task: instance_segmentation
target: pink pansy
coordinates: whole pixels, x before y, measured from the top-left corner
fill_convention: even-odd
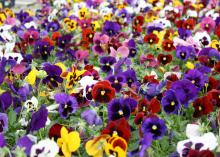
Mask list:
[[[210,17],[207,17],[203,18],[202,22],[200,24],[201,29],[208,32],[209,34],[213,29],[214,31],[215,25],[215,21]]]
[[[102,54],[106,52],[105,47],[108,43],[109,42],[109,38],[108,36],[104,34],[105,35],[101,35],[100,33],[95,33],[93,40],[94,44],[92,48],[94,52],[100,55],[104,55]]]
[[[21,64],[19,64],[15,65],[12,69],[12,71],[16,74],[20,74],[24,73],[26,69],[25,65]]]
[[[33,30],[29,30],[27,31],[23,34],[23,38],[25,41],[26,42],[30,44],[30,45],[34,45],[35,42],[38,38],[39,40],[39,35],[38,31]]]
[[[110,47],[110,56],[115,57],[120,57],[124,58],[128,57],[129,53],[129,48],[125,46],[121,46],[116,50],[112,47]]]
[[[154,57],[153,55],[146,55],[142,54],[140,57],[140,60],[141,64],[145,63],[147,60],[147,65],[146,63],[147,67],[157,67],[158,66],[158,62],[157,61]]]
[[[88,58],[89,54],[90,53],[86,50],[78,50],[77,52],[76,50],[75,56],[77,60],[81,61],[87,58]]]
[[[14,26],[15,24],[16,26],[16,18],[7,18],[5,22],[6,24]]]

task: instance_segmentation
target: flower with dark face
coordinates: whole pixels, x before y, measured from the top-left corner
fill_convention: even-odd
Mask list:
[[[191,81],[185,79],[183,80],[179,80],[172,83],[170,89],[172,89],[174,92],[175,90],[176,96],[179,100],[181,104],[183,104],[186,108],[188,105],[189,101],[190,101],[197,97],[198,91],[198,89],[196,87]]]
[[[22,24],[23,22],[24,20],[25,22],[25,18],[26,20],[29,16],[28,12],[24,12],[22,9],[20,12],[16,14],[16,16]]]
[[[71,41],[72,37],[73,36],[68,34],[61,37],[58,37],[57,42],[58,47],[63,49],[67,47],[67,46]]]
[[[70,114],[75,113],[78,107],[78,104],[75,98],[75,97],[68,95],[64,93],[57,93],[54,97],[55,101],[59,104],[59,112],[61,117],[63,118],[67,118]]]
[[[40,36],[39,37],[39,32],[35,30],[30,30],[26,31],[23,35],[23,37],[22,37],[25,42],[31,45],[35,45],[33,44],[38,40]]]
[[[197,118],[203,115],[206,115],[213,111],[213,106],[208,96],[205,96],[198,98],[193,102],[193,106],[195,110],[193,116]]]
[[[148,35],[145,35],[144,40],[145,43],[152,44],[157,44],[159,42],[159,38],[157,37],[158,36],[152,33]]]
[[[125,118],[122,118],[114,121],[110,121],[108,124],[103,130],[101,134],[108,134],[112,136],[112,135],[116,135],[123,138],[128,142],[131,136],[131,132],[129,123],[127,122]]]
[[[209,91],[207,95],[210,99],[211,103],[215,106],[216,106],[220,107],[220,90],[212,89],[213,90]]]
[[[178,30],[179,37],[184,40],[186,40],[190,35],[191,37],[191,31],[186,29],[180,28]]]
[[[48,42],[44,41],[37,41],[35,44],[34,49],[34,53],[36,56],[40,56],[39,55],[45,60],[47,60],[48,56],[50,56],[50,54],[53,49],[53,48]]]
[[[106,34],[111,37],[119,33],[121,29],[120,25],[118,23],[110,21],[105,21],[103,30],[105,34]]]
[[[102,64],[101,67],[102,71],[109,73],[113,72],[112,71],[111,65],[112,66],[115,62],[116,64],[116,60],[115,57],[109,56],[105,56],[100,59],[100,63]]]
[[[147,134],[151,134],[153,135],[153,139],[155,140],[159,139],[163,137],[167,130],[167,128],[164,121],[161,119],[154,117],[150,118],[146,118],[143,122],[141,128],[141,130],[144,135]]]
[[[122,87],[122,85],[124,81],[124,76],[122,75],[109,75],[106,79],[110,82],[112,87],[115,88],[116,92],[120,92],[120,91]]]
[[[8,129],[8,118],[7,114],[3,113],[0,113],[0,133],[6,132]]]
[[[43,80],[43,83],[48,85],[50,88],[57,87],[58,87],[58,83],[62,83],[63,81],[63,80],[60,76],[62,72],[62,69],[58,66],[47,63],[46,65],[45,63],[44,70],[46,71],[47,75]]]
[[[195,19],[192,18],[188,18],[190,19],[185,20],[182,25],[183,27],[184,28],[189,30],[193,30],[195,25],[196,25],[196,23]]]
[[[166,91],[164,96],[163,97],[161,101],[164,111],[168,114],[174,113],[172,114],[177,114],[181,106],[181,105],[178,99],[175,94],[175,91],[171,90],[167,90],[169,91]]]
[[[132,39],[128,41],[127,45],[129,49],[129,57],[134,57],[136,55],[137,51],[136,44],[134,40]]]
[[[165,65],[171,62],[172,62],[172,57],[173,59],[172,55],[168,54],[159,54],[157,58],[159,63]]]
[[[184,74],[183,78],[188,80],[192,82],[196,87],[201,88],[205,85],[205,83],[207,80],[208,79],[207,76],[206,76],[202,73],[196,69],[191,69],[193,70],[189,70],[186,74]]]
[[[86,47],[87,47],[90,45],[88,44],[93,42],[94,32],[91,28],[86,28],[82,30],[82,44]]]
[[[217,64],[215,64],[214,68],[217,73],[220,73],[220,61],[218,61]]]
[[[137,81],[137,79],[135,71],[132,69],[130,69],[128,70],[124,72],[123,71],[124,78],[125,76],[125,81],[126,81],[129,87],[131,87],[131,85]]]
[[[97,83],[96,83],[93,88],[92,92],[92,96],[95,101],[102,103],[107,103],[109,102],[114,98],[115,94],[115,89],[111,87],[111,83],[110,85],[109,81],[101,81]]]
[[[186,46],[177,46],[176,49],[176,54],[177,58],[181,59],[181,60],[185,61],[190,57],[190,53],[188,47]]]
[[[154,114],[159,112],[160,110],[160,103],[156,98],[152,98],[154,99],[151,99],[151,101],[149,101],[146,99],[141,99],[138,104],[138,112],[142,112],[146,115],[150,114],[148,113],[152,113]]]
[[[204,18],[203,18],[201,23],[200,24],[200,28],[201,26],[202,30],[207,31],[209,33],[214,30],[215,26],[215,21],[210,17],[206,17]]]
[[[92,47],[93,51],[100,55],[104,54],[106,49],[106,45],[108,44],[109,38],[107,35],[103,34],[103,35],[99,33],[95,33],[93,40],[94,46]]]
[[[118,99],[113,99],[108,105],[108,116],[109,120],[115,120],[119,119],[123,117],[127,119],[129,118],[131,112],[131,108],[129,104],[125,103],[124,99],[122,98]]]
[[[163,50],[167,52],[171,52],[171,51],[175,50],[175,48],[173,44],[173,41],[169,39],[165,39],[164,41],[163,39],[162,46]]]
[[[55,22],[51,22],[46,25],[46,30],[49,32],[55,32],[59,30],[60,26],[59,22],[57,21],[53,21]]]

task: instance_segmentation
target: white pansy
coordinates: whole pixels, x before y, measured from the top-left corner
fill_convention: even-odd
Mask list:
[[[34,156],[43,157],[55,157],[59,151],[59,147],[57,145],[54,141],[49,139],[44,139],[46,140],[42,140],[40,141],[36,144],[31,147],[31,150],[30,157],[36,157]]]
[[[194,35],[193,40],[198,44],[199,44],[200,47],[206,46],[210,46],[209,45],[211,41],[211,39],[209,35],[206,31],[202,32],[198,32]],[[204,42],[205,44],[207,40],[208,44],[204,45]]]
[[[187,124],[186,129],[186,135],[188,138],[197,137],[201,135],[201,129],[199,125],[197,124]]]
[[[24,104],[24,106],[27,110],[28,112],[32,111],[30,112],[36,111],[36,110],[38,106],[38,102],[37,98],[33,96],[30,100],[27,100]]]
[[[48,21],[51,22],[55,19],[58,12],[58,11],[59,10],[55,9],[51,12],[53,13],[50,13],[49,17],[48,15]]]
[[[195,17],[195,19],[198,15],[197,11],[193,10],[187,10],[186,14],[188,18],[193,17]]]
[[[33,21],[29,22],[28,22],[24,24],[25,28],[30,29],[28,28],[35,27],[33,28],[37,29],[37,24]]]
[[[86,94],[86,87],[89,86],[89,87],[97,83],[98,81],[93,79],[93,77],[91,76],[86,76],[82,77],[82,78],[79,82],[83,89],[83,95],[85,98]]]
[[[3,57],[5,57],[7,59],[13,59],[17,62],[16,63],[20,64],[23,59],[22,55],[20,53],[16,53],[10,52],[3,54],[2,55],[0,51],[0,58]]]
[[[162,19],[164,18],[161,18],[153,21],[155,22],[153,23],[162,24],[163,28],[171,27],[171,22],[170,21],[165,19],[166,18]]]

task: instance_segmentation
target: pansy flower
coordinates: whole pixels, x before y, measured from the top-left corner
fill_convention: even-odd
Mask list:
[[[67,34],[63,36],[57,38],[57,43],[58,47],[63,49],[67,47],[67,45],[71,42],[72,36],[73,35]]]
[[[65,157],[71,157],[73,152],[75,152],[80,146],[80,141],[81,141],[79,133],[76,131],[75,131],[67,132],[69,131],[65,128],[67,127],[62,126],[64,127],[62,127],[60,132],[61,136],[57,141],[57,145],[58,145],[62,152]]]
[[[190,19],[185,20],[182,25],[182,27],[189,30],[193,30],[196,24],[196,21],[192,18],[188,18]]]
[[[27,100],[24,104],[24,106],[27,110],[27,112],[35,112],[36,111],[38,106],[38,102],[37,98],[33,96],[30,100]]]
[[[160,110],[160,102],[155,98],[154,98],[149,101],[148,100],[144,98],[144,99],[139,100],[138,105],[138,112],[142,112],[143,113],[146,115],[149,113],[153,113],[154,114],[159,112]]]
[[[220,61],[218,61],[216,65],[215,63],[214,70],[218,73],[220,73]]]
[[[213,105],[212,105],[208,96],[204,96],[199,98],[198,98],[193,102],[193,106],[195,110],[193,116],[197,118],[203,115],[206,115],[213,111]]]
[[[59,104],[59,112],[61,117],[63,118],[67,118],[70,114],[75,113],[78,107],[78,104],[75,98],[75,97],[68,95],[64,93],[57,93],[54,97],[55,101]]]
[[[68,26],[68,30],[72,32],[73,31],[77,28],[77,21],[74,20],[69,18],[65,18],[67,19],[64,19],[65,24]]]
[[[4,22],[5,20],[6,22],[7,16],[4,12],[0,12],[0,25],[1,27]]]
[[[3,113],[0,113],[0,132],[3,133],[7,131],[8,129],[8,118],[7,114]]]
[[[177,97],[176,96],[175,92],[172,90],[167,90],[164,95],[161,101],[161,103],[165,112],[168,114],[178,114],[178,112],[181,106],[181,104]]]
[[[53,49],[53,48],[48,42],[42,41],[38,41],[35,43],[34,50],[34,55],[39,56],[40,56],[45,60],[47,60],[50,55],[50,54]]]
[[[171,52],[171,51],[175,50],[175,48],[173,44],[173,41],[169,39],[165,39],[164,41],[163,39],[162,46],[163,50],[167,52]]]
[[[199,32],[195,33],[194,38],[193,36],[194,41],[198,43],[200,46],[201,47],[205,47],[209,46],[209,45],[211,41],[211,39],[209,35],[206,31],[202,32]]]
[[[108,36],[104,34],[104,35],[99,34],[101,33],[95,33],[95,34],[93,38],[93,42],[94,44],[92,48],[94,52],[100,55],[104,54],[106,49],[107,44],[109,40],[109,37]]]
[[[85,110],[85,111],[81,113],[82,120],[83,118],[87,123],[87,124],[91,126],[102,125],[102,121],[101,118],[97,115],[96,111],[92,110]]]
[[[158,62],[163,65],[165,65],[171,62],[172,62],[173,58],[172,55],[168,54],[159,54],[157,58]]]
[[[105,151],[106,155],[110,156],[125,157],[126,157],[127,147],[127,142],[122,137],[116,136],[112,136],[114,137],[109,138],[106,144],[105,145]]]
[[[1,111],[5,112],[10,106],[11,104],[12,106],[13,98],[10,92],[4,92],[0,94],[0,107]]]
[[[200,24],[201,29],[208,32],[209,34],[215,27],[215,21],[210,17],[207,17],[203,18],[201,23]]]
[[[116,64],[116,60],[115,57],[109,56],[105,56],[100,59],[100,63],[102,64],[101,67],[102,71],[109,73],[113,72],[112,71],[112,67],[111,67],[115,62]]]
[[[157,37],[158,36],[152,33],[148,35],[145,35],[144,38],[144,42],[150,44],[157,44],[159,42],[159,38]]]
[[[179,28],[178,31],[179,37],[184,40],[186,40],[190,35],[191,37],[191,31],[187,29]]]
[[[118,58],[122,57],[120,58],[124,58],[128,57],[129,53],[129,48],[125,46],[121,46],[116,50],[112,47],[110,47],[110,56]]]
[[[141,128],[142,133],[145,134],[151,134],[153,135],[153,139],[155,140],[159,139],[163,137],[167,130],[167,128],[164,121],[161,119],[154,117],[151,118],[151,117],[147,118],[143,121]]]
[[[47,63],[47,64],[44,65],[44,70],[46,71],[47,75],[43,80],[43,83],[48,85],[50,88],[57,87],[58,87],[58,83],[62,83],[63,81],[63,80],[60,76],[62,72],[62,69],[58,66]]]
[[[130,69],[124,72],[123,73],[124,76],[127,83],[130,88],[131,86],[131,85],[137,81],[136,74],[136,72],[132,69]]]
[[[82,30],[82,45],[86,48],[88,48],[90,42],[91,44],[93,42],[94,32],[91,28],[86,28]]]
[[[106,79],[110,82],[112,87],[115,88],[116,92],[120,92],[121,88],[122,90],[122,85],[124,81],[124,76],[122,75],[109,75]]]
[[[31,45],[35,45],[33,44],[38,40],[40,36],[39,37],[39,32],[35,30],[26,30],[28,31],[24,32],[23,37],[24,41],[29,44]]]
[[[105,21],[103,28],[104,33],[111,37],[117,34],[118,34],[121,29],[120,25],[118,23],[110,21]]]
[[[43,156],[47,157],[52,156],[50,157],[55,156],[58,154],[59,151],[59,148],[57,144],[52,140],[48,139],[45,139],[38,142],[38,143],[33,145],[31,148],[31,150],[30,157]]]
[[[131,132],[129,124],[126,120],[125,118],[121,118],[119,119],[114,121],[110,121],[108,124],[103,130],[101,134],[108,134],[112,136],[112,135],[116,135],[123,138],[128,142],[131,136]]]
[[[59,30],[60,26],[59,22],[57,21],[52,21],[54,22],[49,22],[46,26],[46,30],[49,32],[55,32]]]
[[[97,83],[96,83],[93,88],[92,92],[92,96],[94,100],[101,103],[105,103],[109,102],[114,98],[115,94],[115,90],[111,85],[109,82],[110,81],[101,81]]]
[[[191,52],[187,46],[177,46],[176,49],[176,54],[177,58],[182,59],[180,60],[186,61],[190,56],[190,54]]]

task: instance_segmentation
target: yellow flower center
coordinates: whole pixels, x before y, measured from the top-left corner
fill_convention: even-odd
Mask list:
[[[106,63],[106,66],[110,66],[110,64],[108,63]]]
[[[198,109],[200,110],[198,111],[202,111],[202,107],[200,105]]]
[[[113,136],[117,136],[118,135],[117,131],[113,131],[112,137]]]
[[[117,78],[114,82],[116,85],[118,82]]]
[[[184,58],[185,55],[182,51],[181,56],[183,56]]]
[[[174,106],[175,104],[175,102],[173,100],[171,103],[171,106]]]
[[[152,43],[153,41],[151,38],[149,42]]]
[[[166,57],[163,57],[163,61],[166,61],[167,60]]]
[[[152,128],[153,130],[157,130],[157,126],[155,125],[153,125]]]
[[[89,38],[92,38],[94,36],[91,34],[90,33]]]
[[[168,46],[169,49],[171,46],[171,44],[166,45]]]
[[[206,24],[205,27],[208,28],[209,28],[209,24]]]
[[[121,110],[119,110],[118,113],[119,115],[123,115],[123,111]]]
[[[102,97],[104,94],[105,96],[105,91],[104,90],[102,91],[101,92]]]
[[[220,100],[220,95],[218,97]]]
[[[91,86],[88,90],[90,93],[92,90]]]
[[[144,105],[143,107],[143,111],[146,111],[146,107]]]
[[[194,84],[195,82],[195,80],[190,81]]]

